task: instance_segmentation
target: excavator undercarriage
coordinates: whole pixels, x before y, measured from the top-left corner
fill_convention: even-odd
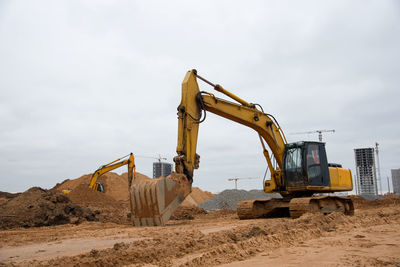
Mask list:
[[[240,219],[253,219],[260,218],[283,217],[288,217],[297,218],[306,213],[319,213],[328,214],[332,212],[341,212],[347,215],[354,215],[354,207],[352,201],[347,198],[335,196],[318,196],[316,197],[292,198],[293,199],[286,198],[282,198],[241,201],[237,207],[237,213]]]

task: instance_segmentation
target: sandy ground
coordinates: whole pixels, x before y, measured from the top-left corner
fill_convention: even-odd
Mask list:
[[[386,205],[356,209],[355,216],[346,216],[336,213],[325,216],[321,215],[306,214],[297,219],[285,218],[250,220],[241,221],[231,212],[214,212],[204,215],[199,215],[193,220],[171,221],[164,227],[135,227],[112,223],[88,222],[78,225],[68,225],[23,229],[16,229],[0,231],[0,265],[9,266],[30,266],[34,265],[51,266],[70,266],[77,265],[100,266],[197,266],[296,266],[400,266],[400,205]]]
[[[326,234],[322,237],[302,242],[292,247],[279,248],[256,256],[244,261],[240,261],[222,265],[235,267],[250,266],[296,266],[300,265],[317,266],[400,266],[400,233],[396,230],[400,227],[398,223],[389,223],[389,224],[367,227],[358,229],[350,232]]]

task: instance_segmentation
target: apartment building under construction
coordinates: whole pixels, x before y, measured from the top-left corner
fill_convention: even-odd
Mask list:
[[[358,193],[362,195],[378,195],[378,190],[376,174],[375,159],[374,148],[357,148],[359,149],[354,149],[355,157],[356,170],[357,188]]]

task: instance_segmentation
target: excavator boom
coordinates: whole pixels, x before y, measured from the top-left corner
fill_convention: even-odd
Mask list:
[[[257,104],[251,104],[228,91],[219,85],[215,85],[197,74],[197,70],[190,70],[186,75],[182,84],[182,96],[180,105],[178,107],[178,139],[177,154],[179,155],[174,158],[177,172],[186,174],[190,180],[193,176],[193,171],[199,167],[199,161],[200,157],[196,153],[197,141],[199,124],[206,118],[202,117],[202,113],[207,111],[251,128],[255,130],[258,134],[263,148],[263,152],[271,173],[271,181],[269,182],[268,191],[275,192],[283,186],[283,182],[281,174],[283,155],[285,148],[286,140],[282,130],[276,120],[271,116],[256,108]],[[200,91],[197,81],[197,78],[213,86],[215,90],[220,92],[235,100],[238,104],[216,97],[211,93]],[[271,149],[272,154],[279,167],[275,168],[272,163],[271,156],[265,147],[264,140]]]

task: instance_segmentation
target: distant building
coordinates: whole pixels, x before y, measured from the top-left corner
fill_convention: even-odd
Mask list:
[[[391,172],[392,178],[393,192],[400,195],[400,169],[392,169]]]
[[[163,162],[154,162],[153,165],[153,178],[157,178],[161,176],[166,177],[171,174],[172,170],[172,164]]]
[[[378,193],[376,174],[375,159],[374,148],[360,148],[358,149],[354,149],[355,157],[356,171],[356,175],[358,190],[359,194],[364,195],[377,195]]]

